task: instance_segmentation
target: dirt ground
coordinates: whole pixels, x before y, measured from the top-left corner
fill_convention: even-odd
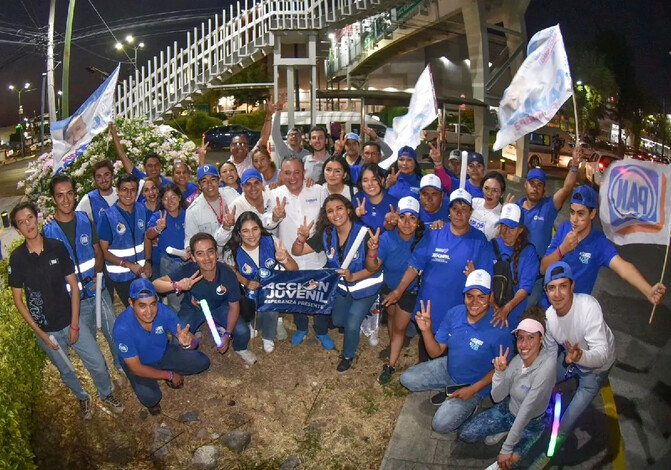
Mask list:
[[[61,382],[55,367],[47,365],[44,398],[38,410],[38,426],[34,446],[38,467],[52,469],[127,468],[134,469],[190,467],[193,453],[198,447],[208,444],[220,445],[222,451],[218,468],[279,468],[289,457],[299,457],[302,461],[300,468],[379,468],[407,392],[398,382],[398,372],[389,386],[381,387],[376,380],[383,364],[377,354],[388,345],[386,326],[380,329],[380,344],[376,347],[369,346],[367,338],[362,335],[357,357],[351,369],[345,375],[336,372],[343,337],[337,329],[329,331],[336,344],[336,351],[324,351],[312,332],[301,346],[293,347],[288,340],[276,341],[276,350],[270,354],[263,353],[260,336],[251,340],[250,347],[260,359],[254,366],[248,366],[231,350],[224,355],[218,354],[204,324],[200,349],[213,360],[210,369],[202,375],[187,377],[183,389],[173,390],[162,384],[162,415],[150,416],[137,400],[128,382],[116,390],[126,409],[121,415],[113,415],[95,405],[93,420],[84,421],[81,417],[77,400]],[[252,433],[251,445],[241,454],[237,454],[220,444],[216,437],[234,429]],[[165,425],[172,430],[173,440],[169,442],[167,456],[159,460],[152,452],[155,428]],[[413,340],[410,347],[402,352],[399,369],[403,370],[416,362],[418,341]],[[73,354],[73,362],[85,387],[92,397],[96,397],[95,388],[79,359]],[[199,421],[184,423],[177,418],[193,409],[199,413]],[[284,315],[284,322],[290,338],[295,329],[290,315]],[[97,339],[109,363],[109,350],[101,333]]]

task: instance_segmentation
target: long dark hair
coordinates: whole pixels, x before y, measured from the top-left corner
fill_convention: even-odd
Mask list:
[[[411,251],[413,251],[416,246],[421,240],[425,232],[425,225],[417,216],[417,221],[418,221],[416,230],[415,231],[413,240],[411,246]]]
[[[169,183],[164,185],[159,188],[157,210],[164,210],[165,208],[163,205],[162,200],[165,194],[169,191],[173,192],[180,198],[179,205],[178,209],[182,210],[186,210],[187,206],[182,193],[177,184],[173,183]]]
[[[521,230],[517,237],[513,247],[513,251],[510,258],[513,268],[513,283],[517,284],[519,279],[519,275],[518,271],[519,265],[519,258],[524,248],[529,244],[528,241],[529,229],[524,225],[519,225]]]
[[[499,203],[502,199],[506,189],[506,183],[504,177],[499,173],[495,171],[490,171],[484,176],[480,184],[480,188],[484,190],[485,182],[491,179],[495,179],[500,184],[501,188],[501,194],[500,192]]]
[[[232,165],[236,170],[236,175],[237,173],[237,167],[231,162],[227,160],[220,164],[218,170],[219,175],[221,175],[221,168],[225,165],[228,164]],[[236,182],[238,189],[241,185],[241,180],[239,175],[238,174],[236,181]],[[226,184],[221,181],[221,176],[220,177],[220,181],[222,184]]]
[[[241,214],[237,220],[232,230],[231,237],[224,247],[224,253],[230,253],[235,265],[235,256],[238,250],[242,245],[241,229],[243,224],[248,221],[252,221],[257,224],[261,231],[261,236],[272,236],[263,226],[262,222],[257,214],[251,211],[246,211]]]
[[[385,190],[385,186],[384,184],[385,176],[384,171],[380,168],[378,164],[369,162],[362,165],[359,174],[357,185],[360,191],[364,192],[361,183],[363,175],[366,171],[371,171],[380,184],[381,189],[384,194]]]
[[[339,201],[343,203],[349,214],[349,218],[352,223],[360,221],[356,214],[354,207],[350,200],[339,194],[330,194],[325,200],[321,208],[316,222],[315,233],[320,234],[326,232],[327,239],[327,243],[330,247],[332,239],[332,232],[331,228],[333,227],[326,214],[326,205],[332,201]]]
[[[322,185],[326,183],[325,176],[325,171],[327,164],[334,161],[340,164],[343,170],[344,175],[343,180],[345,186],[349,188],[350,192],[350,197],[352,197],[354,193],[352,181],[351,176],[351,172],[350,167],[345,158],[339,155],[332,155],[324,161],[320,178],[318,184],[322,184]]]

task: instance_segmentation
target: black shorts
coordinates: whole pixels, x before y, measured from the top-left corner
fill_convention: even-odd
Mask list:
[[[418,293],[417,291],[405,291],[402,295],[397,305],[403,310],[412,314],[416,304]],[[381,290],[382,299],[392,291],[387,285],[383,283]]]

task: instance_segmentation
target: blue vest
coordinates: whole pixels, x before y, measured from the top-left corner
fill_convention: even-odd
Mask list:
[[[96,188],[88,193],[89,200],[91,207],[92,215],[94,224],[97,226],[100,217],[105,211],[109,209],[109,206],[106,200],[102,197]]]
[[[245,250],[241,247],[237,250],[236,257],[236,262],[238,270],[243,277],[250,280],[255,280],[264,279],[270,276],[270,270],[280,270],[284,268],[276,260],[274,241],[272,237],[266,235],[261,237],[259,247],[259,267]]]
[[[48,238],[60,240],[65,246],[75,266],[75,271],[81,298],[95,297],[95,290],[93,280],[95,277],[95,253],[92,241],[93,241],[91,223],[86,213],[74,211],[76,225],[74,253],[68,239],[56,220],[44,225],[43,230],[44,236]],[[66,287],[69,293],[71,291],[70,284],[66,282]]]
[[[353,283],[348,283],[341,277],[338,284],[338,293],[346,296],[349,292],[355,300],[371,296],[377,293],[381,286],[383,279],[383,274],[381,269],[379,271],[364,279]],[[331,242],[330,247],[327,243],[327,237],[325,232],[323,235],[323,243],[326,253],[328,267],[335,269],[340,269],[342,261],[339,257],[338,240],[336,228],[332,226],[331,231]],[[348,268],[351,273],[355,273],[365,269],[365,241],[359,247],[352,260]],[[358,222],[354,222],[344,250],[345,258],[352,248],[352,245],[363,225]]]
[[[118,257],[141,265],[145,265],[144,241],[147,223],[145,219],[146,214],[146,210],[142,204],[136,202],[131,216],[133,217],[133,226],[128,228],[128,222],[122,213],[117,203],[110,207],[106,212],[113,235],[113,239],[108,248],[109,252]],[[116,282],[123,282],[131,280],[137,276],[127,267],[123,267],[106,261],[106,266],[110,279]]]

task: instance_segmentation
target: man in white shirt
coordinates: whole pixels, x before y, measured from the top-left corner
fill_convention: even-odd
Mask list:
[[[248,141],[246,135],[238,135],[232,138],[230,149],[231,156],[228,161],[232,162],[235,166],[239,176],[242,176],[243,172],[248,169],[253,167],[252,157],[254,148],[250,152]]]
[[[292,246],[296,238],[298,227],[316,221],[325,199],[329,195],[327,190],[318,184],[308,187],[304,185],[305,173],[303,163],[299,158],[290,157],[282,162],[281,175],[284,185],[273,190],[270,211],[274,209],[277,201],[286,201],[285,209],[285,217],[278,223],[277,234],[284,246]],[[329,315],[315,315],[314,326],[315,333],[325,349],[334,349],[334,343],[328,335]],[[311,253],[306,255],[294,257],[300,269],[322,269],[326,263],[326,257],[324,253]],[[294,314],[294,320],[298,329],[291,339],[292,345],[298,345],[303,341],[308,332],[308,316],[304,314]],[[311,237],[315,229],[314,224],[311,231]]]
[[[85,212],[96,227],[101,214],[118,200],[116,189],[113,185],[114,169],[113,164],[110,160],[106,159],[94,164],[94,183],[96,188],[82,197],[75,210]]]
[[[274,210],[270,209],[272,199],[274,198],[270,191],[263,186],[263,178],[260,172],[256,168],[251,168],[244,171],[241,178],[243,194],[239,195],[229,206],[229,211],[234,213],[236,222],[242,213],[249,211],[256,213],[262,221],[263,227],[269,230],[273,230],[284,216],[282,201],[276,200]]]
[[[558,358],[557,373],[558,382],[574,377],[579,381],[576,392],[561,418],[559,447],[564,438],[571,430],[580,416],[598,393],[607,380],[609,372],[615,361],[615,353],[614,336],[604,319],[601,308],[597,300],[590,295],[574,293],[574,278],[571,268],[567,263],[560,261],[551,265],[545,273],[545,288],[551,305],[546,312],[547,326],[544,344],[549,353],[556,354],[562,348]]]

